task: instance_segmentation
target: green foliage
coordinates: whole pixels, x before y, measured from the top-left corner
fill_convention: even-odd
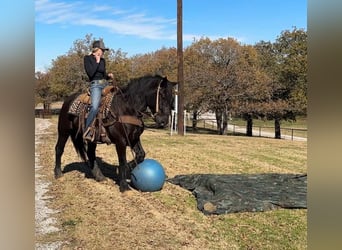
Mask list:
[[[36,106],[38,103],[50,102],[52,101],[50,97],[51,97],[51,89],[48,83],[49,78],[49,74],[47,74],[40,72],[36,72],[35,75],[35,102]]]
[[[158,74],[163,76],[167,76],[170,81],[176,81],[177,77],[176,75],[177,69],[177,52],[175,48],[162,48],[155,52],[149,53],[142,55],[138,55],[134,56],[130,59],[132,68],[132,77],[139,77],[143,75],[150,74]]]
[[[125,83],[130,79],[131,75],[130,69],[132,68],[130,60],[126,57],[126,53],[122,52],[121,48],[115,51],[116,50],[111,49],[108,56],[107,61],[107,71],[113,73],[114,77],[114,80],[113,80],[116,84],[120,86]]]
[[[278,117],[285,119],[292,118],[288,115],[299,114],[306,114],[307,106],[307,35],[306,31],[294,28],[292,31],[287,30],[283,31],[274,44],[261,41],[256,47],[261,57],[260,63],[262,67],[272,80],[273,86],[272,102],[280,104],[278,105],[272,105],[265,114],[271,119]]]
[[[223,131],[227,118],[231,115],[245,117],[249,119],[261,118],[285,120],[294,119],[296,115],[306,114],[307,106],[307,35],[306,31],[294,28],[292,31],[286,30],[281,33],[274,43],[261,41],[253,46],[249,45],[243,45],[233,38],[221,38],[213,41],[208,38],[203,38],[196,40],[184,50],[184,91],[185,109],[193,111],[194,116],[207,111],[213,111],[217,114],[219,128]],[[76,40],[66,55],[61,55],[52,61],[52,66],[46,74],[36,74],[36,102],[40,100],[60,100],[71,93],[85,89],[87,78],[83,66],[83,56],[91,52],[91,44],[95,40],[91,34],[87,34],[84,39]],[[158,74],[166,76],[173,81],[177,81],[177,52],[175,48],[167,48],[163,47],[154,52],[127,57],[127,53],[123,52],[120,48],[116,50],[110,49],[105,55],[107,62],[107,71],[114,73],[114,82],[120,86],[126,84],[130,78],[138,77],[148,74]]]
[[[283,31],[276,41],[275,45],[278,52],[278,61],[281,66],[279,69],[279,81],[282,85],[284,90],[282,98],[283,98],[288,100],[292,110],[298,113],[306,113],[307,103],[307,33],[303,30],[294,29],[293,31]]]

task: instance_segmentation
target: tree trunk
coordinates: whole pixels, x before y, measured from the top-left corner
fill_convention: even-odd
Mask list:
[[[249,136],[253,136],[253,131],[252,133],[253,127],[253,120],[251,116],[249,115],[248,115],[246,120],[247,120],[246,135]]]
[[[217,109],[215,112],[217,125],[217,131],[219,135],[222,135],[222,113],[223,113],[221,109]]]
[[[275,120],[275,139],[281,139],[281,131],[280,124],[280,120],[281,119],[277,118]]]
[[[46,112],[50,111],[50,103],[48,101],[44,101],[43,104],[43,108],[45,112],[46,110]]]
[[[43,104],[43,118],[50,118],[51,114],[50,107],[51,103],[47,101],[44,101]]]
[[[222,134],[227,134],[228,119],[228,115],[226,110],[224,113],[223,111],[223,115],[222,120],[223,118],[222,127]]]
[[[194,132],[197,131],[197,122],[198,114],[196,110],[194,110],[193,113],[192,128],[192,129]]]

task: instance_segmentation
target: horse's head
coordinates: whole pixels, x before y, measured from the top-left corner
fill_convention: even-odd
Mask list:
[[[130,103],[134,108],[136,110],[143,113],[149,109],[155,122],[157,127],[162,128],[166,127],[168,124],[170,115],[173,108],[174,102],[174,87],[177,83],[169,81],[166,77],[146,75],[142,77],[131,79],[129,83],[123,88],[122,87],[122,92],[126,93],[130,98]]]
[[[162,128],[166,127],[167,126],[169,121],[169,117],[171,114],[171,110],[173,109],[174,101],[173,91],[174,87],[177,83],[169,81],[166,77],[158,77],[157,87],[155,93],[155,98],[154,103],[151,103],[150,107],[153,112],[153,117],[156,123],[157,127]]]

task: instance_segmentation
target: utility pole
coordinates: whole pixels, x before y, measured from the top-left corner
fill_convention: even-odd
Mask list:
[[[177,126],[178,134],[184,136],[184,84],[183,63],[183,42],[182,21],[182,0],[177,0],[177,53],[178,73],[177,77],[178,87],[178,100],[177,121]]]

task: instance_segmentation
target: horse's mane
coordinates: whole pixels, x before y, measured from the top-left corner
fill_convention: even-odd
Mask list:
[[[153,75],[154,74],[145,74],[147,75],[143,75],[145,76],[130,79],[129,82],[128,82],[123,86],[121,88],[123,92],[127,93],[131,91],[133,92],[138,90],[140,87],[144,87],[142,83],[146,82],[146,80],[148,80],[152,78],[160,79],[164,78],[163,77],[157,74]]]

